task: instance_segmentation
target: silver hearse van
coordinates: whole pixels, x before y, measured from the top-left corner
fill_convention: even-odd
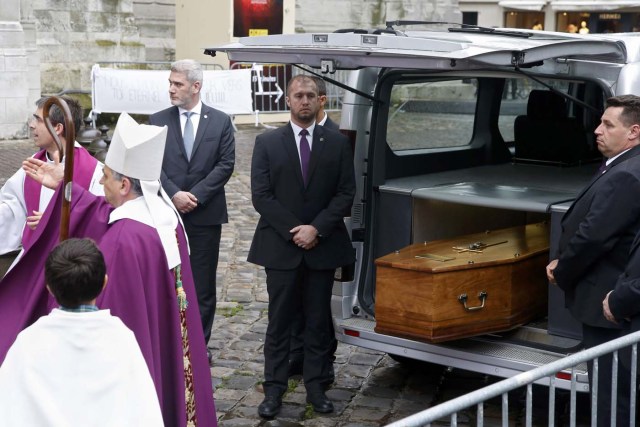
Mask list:
[[[238,43],[207,49],[204,53],[226,52],[232,61],[299,64],[329,80],[336,70],[351,70],[342,106],[341,130],[352,139],[358,192],[350,218],[345,219],[350,226],[357,261],[353,268],[337,272],[332,302],[336,335],[341,342],[385,352],[398,359],[416,359],[505,378],[550,362],[581,349],[580,327],[565,309],[563,293],[553,286],[529,299],[546,298],[547,312],[534,321],[507,331],[434,344],[423,340],[376,333],[376,259],[410,245],[494,229],[544,222],[549,225],[550,259],[554,258],[560,219],[572,200],[593,175],[601,162],[594,136],[607,97],[622,94],[640,94],[640,36],[636,34],[581,35],[540,31],[468,27],[457,25],[428,25],[415,32],[409,22],[395,21],[382,30],[341,30],[334,33],[281,35],[241,38]],[[586,365],[577,370],[578,391],[588,391]],[[570,372],[558,373],[555,387],[570,388]]]

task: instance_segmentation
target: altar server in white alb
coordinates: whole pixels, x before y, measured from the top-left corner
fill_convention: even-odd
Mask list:
[[[4,185],[0,190],[0,255],[30,246],[32,234],[38,225],[42,215],[55,191],[45,187],[31,177],[27,177],[21,167]],[[102,164],[90,155],[85,149],[75,142],[74,155],[74,181],[92,193],[98,195],[104,195],[103,188],[99,182],[102,176]],[[47,129],[43,117],[43,107],[48,98],[44,97],[36,102],[36,110],[29,122],[32,137],[39,150],[33,157],[48,162],[53,162],[58,154],[58,149],[52,136]],[[50,110],[49,118],[62,143],[66,145],[65,138],[64,116],[60,108],[55,104]],[[76,100],[66,97],[61,97],[67,104],[71,113],[73,122],[76,130],[81,128],[83,116],[82,109]]]
[[[90,426],[163,426],[161,409],[151,375],[132,331],[117,317],[111,315],[109,310],[99,310],[95,300],[107,284],[106,265],[102,254],[94,242],[88,239],[70,239],[59,244],[48,256],[45,266],[45,278],[49,292],[54,296],[59,306],[19,334],[0,369],[0,426],[37,426],[64,427],[77,425]]]

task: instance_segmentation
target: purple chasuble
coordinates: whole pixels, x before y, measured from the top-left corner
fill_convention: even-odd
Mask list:
[[[82,147],[74,147],[74,170],[73,179],[75,183],[88,190],[97,165],[97,160],[89,154],[87,150]],[[40,183],[29,177],[25,177],[24,186],[24,196],[27,216],[31,215],[33,211],[39,211],[40,197],[42,187]],[[33,240],[33,230],[25,225],[23,232],[22,241],[23,248],[27,248]],[[33,156],[35,158],[45,162],[47,161],[46,150],[41,150]]]
[[[155,229],[133,220],[123,219],[108,226],[107,221],[112,208],[104,199],[81,189],[74,183],[71,207],[70,237],[90,237],[96,240],[105,257],[109,282],[97,302],[99,308],[110,309],[112,314],[119,317],[134,333],[148,366],[158,394],[165,425],[180,427],[186,426],[181,328],[173,274],[169,271],[163,247]],[[40,226],[34,232],[32,246],[26,250],[18,264],[0,282],[0,364],[19,332],[57,305],[44,287],[44,263],[48,254],[58,241],[61,201],[59,187],[43,216]],[[210,372],[183,228],[178,225],[177,234],[180,248],[183,287],[189,303],[186,314],[192,365],[198,426],[217,426]]]

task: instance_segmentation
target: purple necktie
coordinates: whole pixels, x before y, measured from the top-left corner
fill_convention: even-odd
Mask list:
[[[301,136],[300,141],[300,157],[302,173],[304,183],[306,188],[308,177],[308,166],[310,158],[311,152],[310,146],[308,141],[306,137],[309,133],[306,129],[302,129],[302,131],[298,134]]]

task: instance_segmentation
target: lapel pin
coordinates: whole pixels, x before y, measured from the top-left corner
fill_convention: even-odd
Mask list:
[[[321,136],[320,141],[323,142],[324,140],[323,136],[322,138]]]
[[[204,115],[204,118],[206,119],[209,117],[206,115]]]

